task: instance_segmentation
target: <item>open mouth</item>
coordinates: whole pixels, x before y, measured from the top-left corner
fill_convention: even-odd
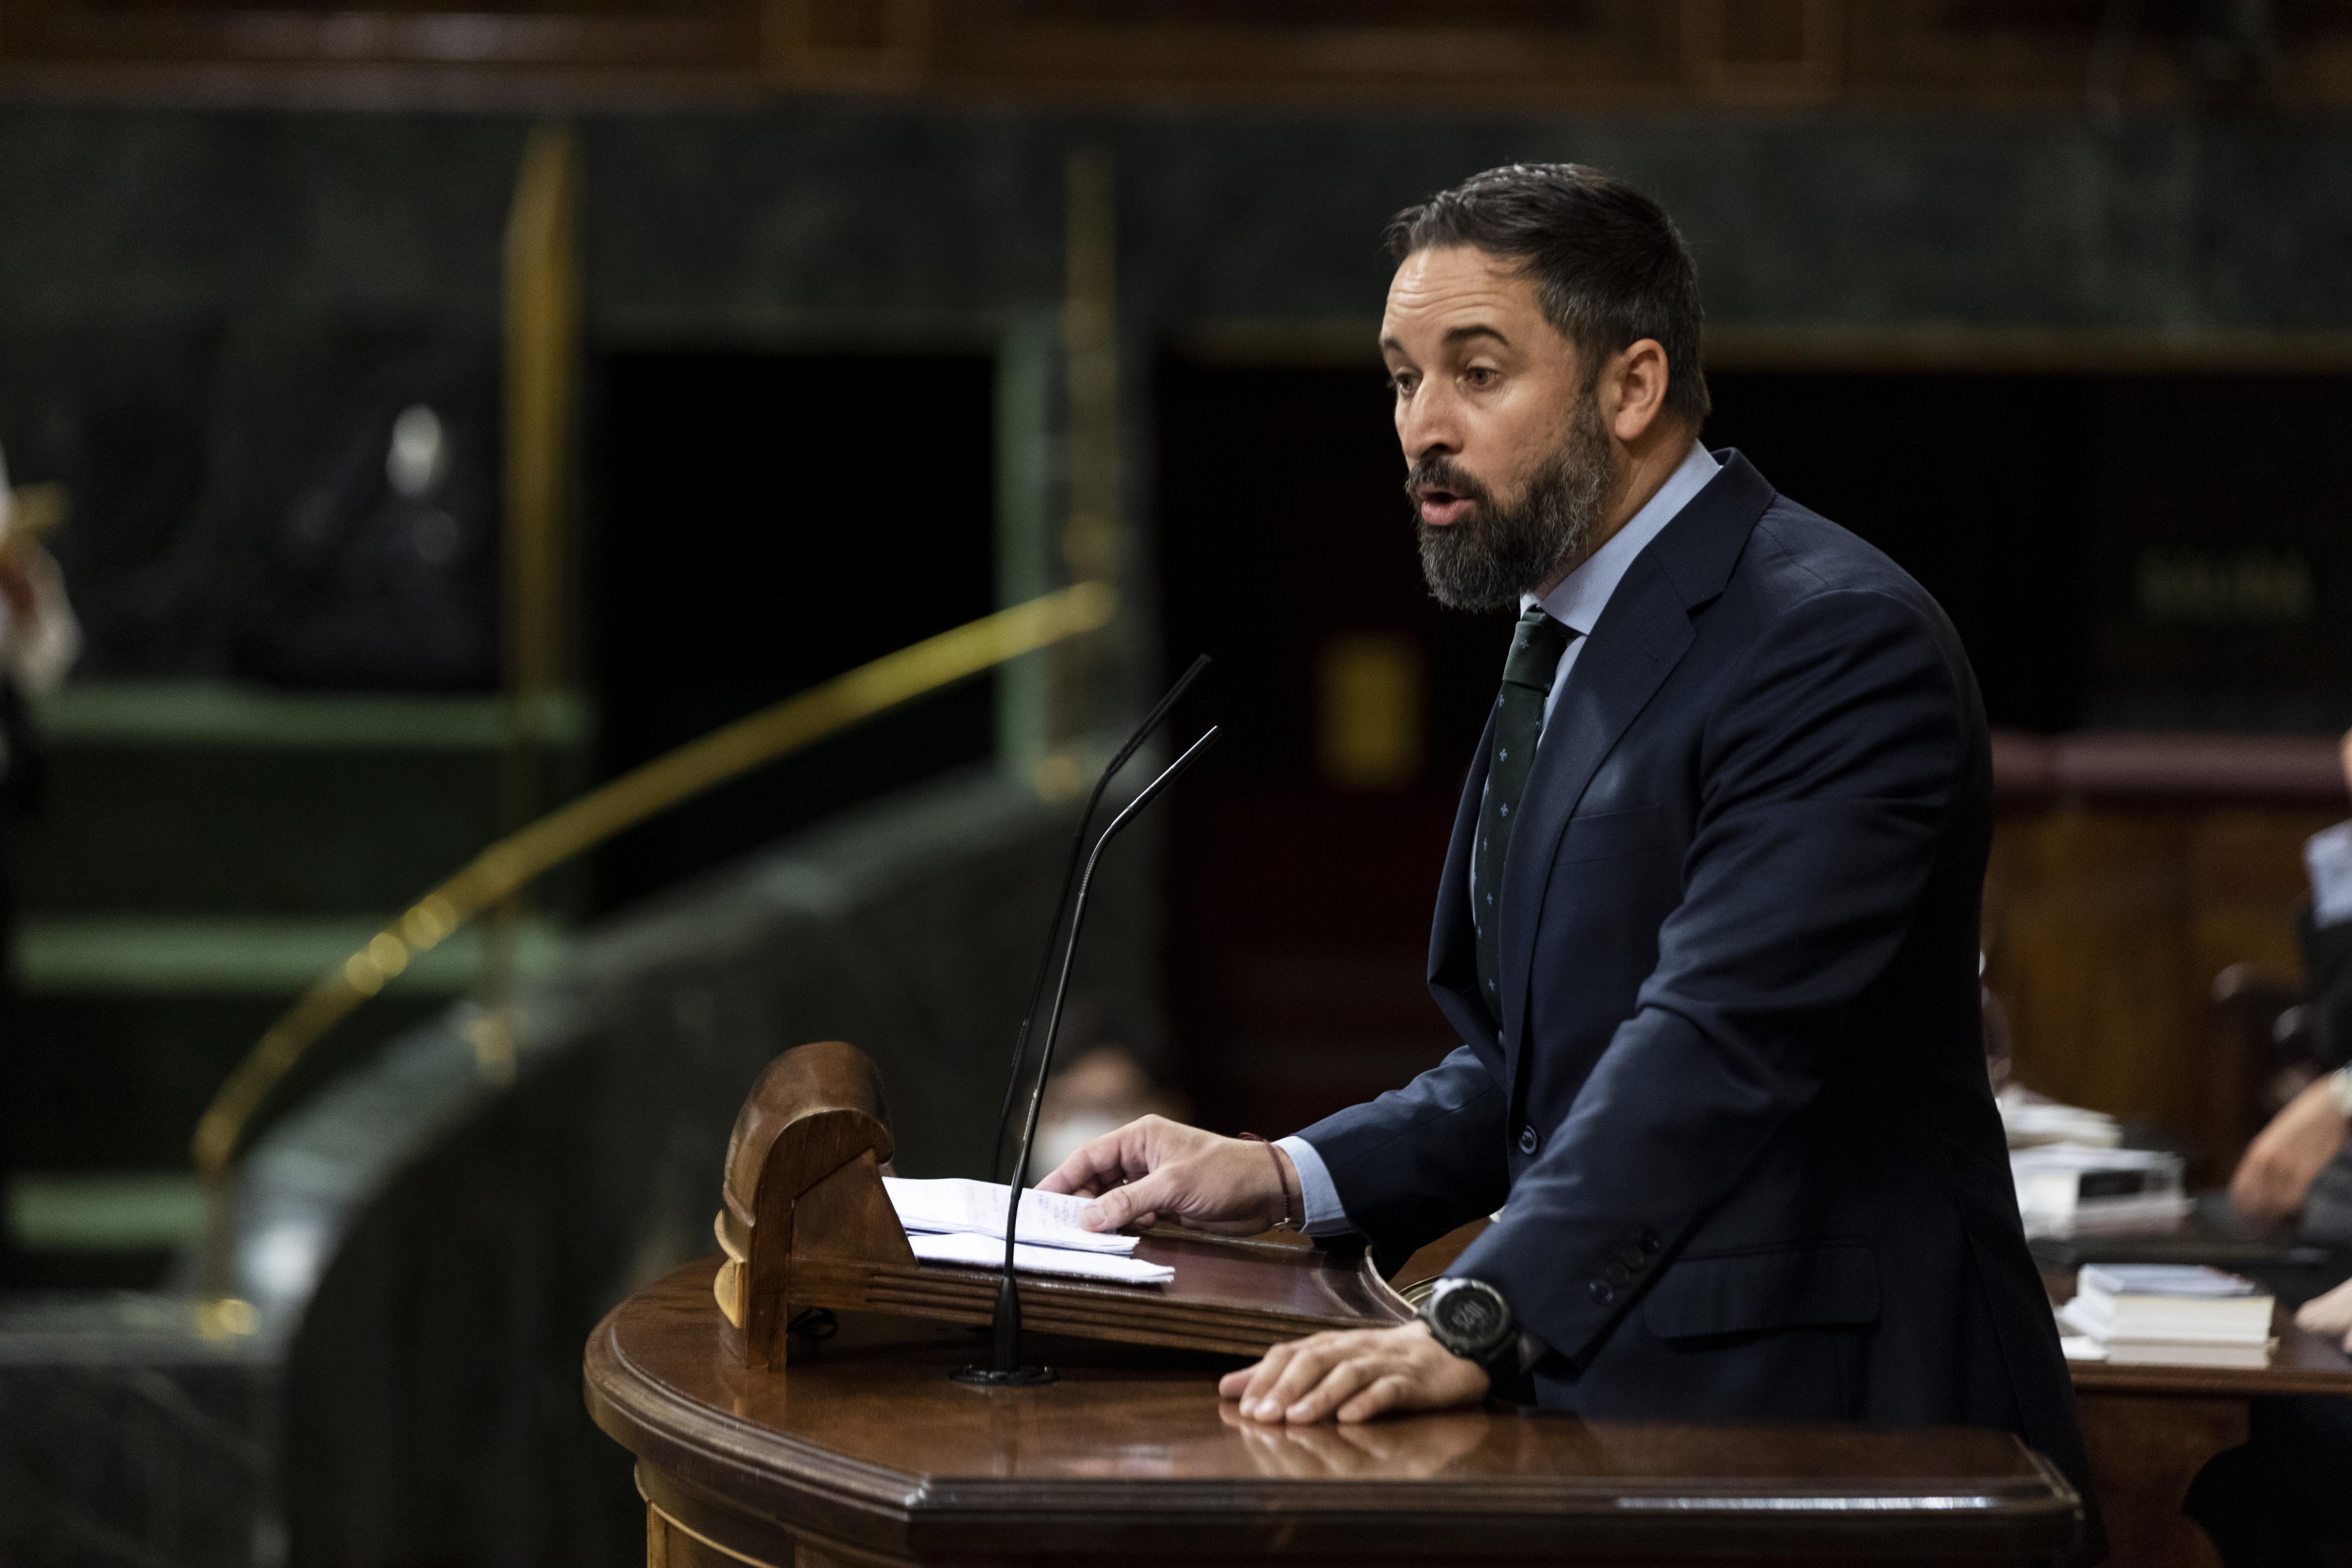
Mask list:
[[[1421,521],[1427,525],[1444,527],[1457,521],[1473,503],[1466,496],[1442,486],[1426,484],[1416,488],[1416,496]]]

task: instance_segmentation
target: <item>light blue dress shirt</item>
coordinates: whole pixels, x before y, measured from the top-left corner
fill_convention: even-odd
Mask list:
[[[1540,602],[1550,616],[1580,633],[1563,651],[1543,711],[1547,725],[1576,662],[1612,596],[1636,558],[1717,473],[1721,464],[1696,439],[1687,454],[1648,501],[1622,527],[1546,595],[1523,595],[1521,613]],[[1305,1232],[1315,1237],[1344,1233],[1350,1228],[1323,1160],[1308,1142],[1294,1134],[1276,1142],[1290,1157],[1300,1179]]]

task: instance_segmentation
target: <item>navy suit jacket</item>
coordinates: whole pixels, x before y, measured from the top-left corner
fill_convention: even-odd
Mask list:
[[[1633,563],[1591,633],[1543,733],[1499,884],[1500,1028],[1479,1000],[1465,881],[1488,745],[1467,780],[1438,895],[1428,980],[1463,1046],[1409,1086],[1307,1128],[1351,1224],[1391,1266],[1453,1226],[1502,1210],[1452,1271],[1496,1285],[1550,1352],[1535,1368],[1538,1401],[1596,1417],[1981,1426],[2017,1432],[2087,1489],[2070,1383],[2021,1225],[1984,1061],[1977,971],[1979,903],[1990,835],[1990,742],[1973,677],[1954,631],[1931,597],[1876,549],[1777,494],[1741,456],[1727,450],[1724,468]]]

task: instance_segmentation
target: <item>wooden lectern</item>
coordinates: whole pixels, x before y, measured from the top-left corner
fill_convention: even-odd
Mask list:
[[[757,1079],[730,1136],[718,1235],[727,1259],[713,1286],[721,1311],[739,1328],[744,1365],[782,1368],[791,1312],[809,1307],[868,1310],[972,1325],[989,1324],[1000,1278],[995,1271],[917,1262],[879,1178],[894,1152],[878,1071],[863,1053],[843,1042],[821,1042],[784,1052]],[[1381,1326],[1407,1321],[1413,1312],[1361,1251],[1338,1252],[1267,1241],[1210,1237],[1162,1227],[1144,1237],[1134,1257],[1174,1268],[1174,1281],[1156,1288],[1024,1274],[1021,1287],[1024,1322],[1037,1332],[1255,1356],[1275,1342],[1331,1329]]]
[[[886,1564],[1171,1563],[1185,1561],[1410,1564],[1540,1558],[1592,1563],[1851,1563],[2058,1564],[2080,1531],[2080,1501],[2053,1468],[2005,1434],[1957,1430],[1767,1429],[1593,1423],[1505,1406],[1302,1428],[1259,1426],[1215,1396],[1215,1379],[1273,1340],[1323,1328],[1394,1322],[1407,1314],[1402,1300],[1358,1257],[1274,1244],[1151,1236],[1138,1251],[1176,1268],[1172,1284],[1140,1287],[1022,1277],[1025,1313],[1061,1380],[1037,1387],[971,1387],[948,1375],[977,1352],[996,1289],[995,1272],[916,1263],[878,1183],[892,1149],[877,1073],[862,1055],[837,1042],[786,1052],[759,1079],[730,1145],[719,1231],[727,1257],[690,1264],[615,1308],[586,1347],[586,1400],[599,1426],[636,1455],[651,1568],[880,1568]],[[842,1311],[838,1336],[784,1350],[793,1312],[814,1305]]]

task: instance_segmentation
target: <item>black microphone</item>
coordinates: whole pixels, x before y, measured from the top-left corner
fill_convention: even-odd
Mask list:
[[[1005,1128],[1014,1100],[1036,1013],[1042,1000],[1058,933],[1070,905],[1081,867],[1087,832],[1104,793],[1115,775],[1163,722],[1173,707],[1212,662],[1208,655],[1200,655],[1147,715],[1107,766],[1090,795],[1071,844],[1060,894],[1036,968],[1027,1008],[1019,1029],[987,1173],[992,1180],[1001,1166]]]
[[[992,1386],[1032,1386],[1054,1382],[1055,1375],[1050,1367],[1022,1365],[1020,1303],[1014,1264],[1019,1202],[1039,1120],[1043,1091],[1050,1068],[1093,876],[1106,847],[1118,834],[1203,753],[1222,731],[1213,725],[1128,805],[1103,832],[1087,858],[1072,911],[1053,1005],[1040,1052],[1040,1063],[1026,1115],[1013,1180],[1008,1184],[1005,1247],[1002,1279],[992,1317],[992,1364],[968,1366],[954,1374],[958,1381]]]

